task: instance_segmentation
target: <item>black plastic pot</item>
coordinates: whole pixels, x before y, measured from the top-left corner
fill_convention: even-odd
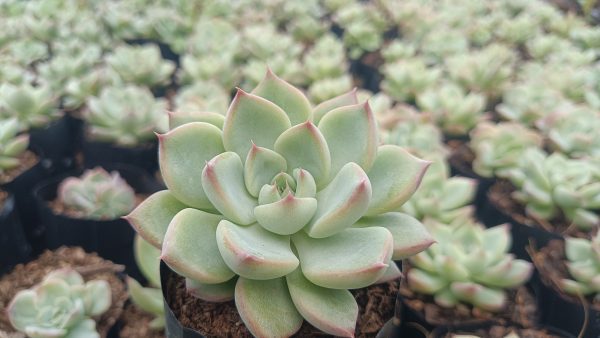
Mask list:
[[[456,329],[442,328],[437,328],[430,333],[427,338],[442,338],[446,335],[450,333],[459,334],[464,334],[468,335],[480,329],[489,329],[489,327],[482,326],[480,327],[474,327],[468,330],[464,329],[454,330]],[[575,338],[575,336],[569,333],[559,329],[549,326],[541,327],[550,333],[562,338]]]
[[[89,140],[84,137],[82,144],[82,149],[84,160],[84,167],[89,168],[97,166],[101,166],[117,164],[124,164],[138,167],[143,169],[152,174],[158,170],[158,142],[154,140],[144,145],[136,147],[123,147],[109,143],[93,141]]]
[[[496,205],[490,201],[486,192],[486,199],[484,203],[478,207],[477,216],[488,228],[500,224],[507,223],[511,224],[512,247],[510,252],[514,254],[517,258],[532,261],[526,249],[532,241],[538,247],[545,246],[550,240],[563,238],[555,233],[549,232],[537,227],[527,225],[519,222],[502,210],[496,207]]]
[[[586,312],[586,307],[580,302],[575,302],[571,299],[563,295],[556,289],[545,284],[537,272],[532,278],[531,283],[537,296],[538,308],[541,310],[540,323],[544,325],[549,325],[568,332],[575,336],[579,336],[580,332],[582,333],[581,338],[596,338],[600,337],[600,311],[599,311],[588,306],[587,312],[588,318],[587,323],[585,322]]]
[[[70,118],[66,114],[58,120],[52,122],[47,126],[43,128],[39,128],[30,130],[30,143],[33,148],[40,149],[46,159],[52,161],[52,165],[62,170],[73,168],[73,159],[76,147],[76,141],[74,132]]]
[[[15,265],[26,261],[30,256],[31,252],[31,248],[25,236],[16,208],[14,196],[9,194],[5,202],[3,207],[0,211],[0,276],[9,270]]]
[[[103,220],[79,219],[55,213],[50,209],[48,203],[56,198],[58,185],[67,177],[81,175],[82,171],[78,170],[44,182],[36,187],[34,193],[37,205],[41,218],[41,223],[44,230],[46,248],[53,249],[63,246],[79,246],[89,252],[97,252],[101,257],[126,266],[127,273],[138,280],[142,278],[134,259],[133,250],[133,242],[135,231],[125,219]],[[150,194],[162,189],[155,181],[140,169],[123,165],[105,166],[106,171],[116,170],[137,193]]]
[[[48,178],[55,172],[56,168],[52,166],[51,162],[38,155],[40,158],[38,163],[15,178],[12,181],[0,184],[1,189],[14,195],[16,207],[26,238],[32,247],[34,254],[40,253],[44,248],[44,242],[42,234],[42,229],[39,223],[39,215],[35,206],[35,199],[32,192],[35,185]],[[39,154],[38,150],[33,152]]]
[[[171,280],[177,276],[175,272],[168,267],[162,260],[160,266],[160,274],[166,321],[165,332],[165,338],[206,338],[201,333],[185,326],[179,321],[171,308],[169,304],[173,303],[172,296],[167,291],[167,286],[170,280]],[[377,335],[376,338],[393,338],[408,337],[403,335],[400,320],[400,307],[397,299],[396,306],[396,314],[394,318],[387,322]]]

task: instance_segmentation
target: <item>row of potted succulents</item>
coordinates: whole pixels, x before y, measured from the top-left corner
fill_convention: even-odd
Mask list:
[[[71,330],[94,330],[87,318],[95,315],[101,336],[121,317],[122,337],[150,336],[166,323],[170,338],[229,332],[234,336],[300,333],[301,337],[318,331],[347,336],[358,322],[358,335],[375,335],[394,310],[395,291],[404,301],[406,325],[417,323],[442,335],[476,324],[479,336],[501,336],[539,329],[540,322],[592,337],[598,336],[597,233],[600,203],[598,85],[597,57],[599,30],[540,1],[404,1],[253,2],[108,2],[101,4],[59,0],[48,2],[8,2],[0,4],[4,36],[0,38],[0,115],[7,117],[1,167],[13,176],[33,168],[37,174],[15,189],[11,175],[2,186],[14,194],[26,237],[35,248],[77,245],[127,266],[127,272],[142,281],[126,280],[133,304],[151,314],[142,321],[149,326],[139,329],[136,308],[130,304],[122,316],[124,285],[112,287],[114,313],[107,319],[96,309],[81,308],[63,302],[64,293],[45,298],[38,310],[45,311],[56,301],[64,316],[36,324],[29,305],[14,300],[12,326],[31,335],[69,335]],[[124,221],[71,223],[64,216],[83,216],[123,206],[120,217],[131,209],[131,189],[117,187],[119,179],[98,171],[84,172],[81,183],[59,188],[60,180],[39,187],[37,203],[31,192],[34,185],[77,164],[110,166],[114,162],[136,164],[154,175],[159,159],[167,191],[157,192],[127,217],[144,239],[135,239],[135,269],[132,232]],[[2,278],[10,281],[17,275],[39,270],[6,295],[41,282],[35,291],[44,295],[47,283],[81,289],[85,285],[71,270],[44,277],[50,270],[69,266],[89,282],[102,273],[114,276],[121,268],[76,250],[61,249],[19,268]],[[399,260],[426,248],[433,238],[438,242],[405,262],[406,282],[376,285],[359,291],[346,291],[399,277],[398,267],[387,255]],[[418,157],[434,162],[420,181],[411,175],[419,166],[391,144],[402,146]],[[158,190],[155,183],[138,184],[142,175],[127,175],[124,168],[120,173],[140,196]],[[267,63],[284,80],[305,90],[315,107],[294,89],[271,74],[261,81]],[[368,92],[343,94],[354,84],[377,93],[367,106],[357,105]],[[27,253],[27,242],[15,235],[1,247]],[[250,94],[239,89],[228,111],[233,85],[249,90],[259,84]],[[572,306],[571,317],[551,310]],[[7,318],[0,318],[1,330],[12,330]],[[381,313],[363,313],[365,302]],[[380,128],[380,139],[374,139],[375,117]],[[533,318],[537,299],[542,318]],[[165,109],[193,113],[165,115]],[[531,237],[539,249],[526,250]],[[31,303],[36,296],[30,292],[23,299]],[[39,202],[41,218],[31,207]],[[186,241],[193,232],[200,242]],[[533,268],[538,270],[525,288]]]

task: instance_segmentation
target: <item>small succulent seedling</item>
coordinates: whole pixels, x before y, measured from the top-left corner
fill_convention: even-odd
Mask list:
[[[111,304],[111,290],[109,284],[103,280],[94,280],[86,283],[80,274],[70,269],[63,269],[54,271],[47,275],[43,281],[31,289],[21,291],[16,294],[7,308],[8,317],[14,328],[32,338],[69,338],[74,337],[101,338],[96,329],[96,322],[90,317],[99,316],[108,310]]]
[[[149,287],[142,287],[139,282],[128,276],[127,283],[130,298],[135,305],[142,310],[156,317],[149,323],[150,328],[155,329],[162,329],[165,325],[163,298],[161,288],[159,267],[160,263],[160,250],[156,248],[147,242],[137,234],[134,240],[134,253],[136,262],[143,275],[149,283]]]
[[[473,207],[471,204],[475,195],[477,184],[476,180],[459,176],[449,177],[449,169],[443,157],[441,157],[436,160],[425,175],[420,187],[415,193],[412,198],[403,205],[400,210],[421,220],[426,218],[433,219],[445,224],[449,224],[458,221],[464,221],[470,219],[473,214]]]
[[[528,81],[515,84],[506,90],[503,97],[503,102],[497,106],[497,111],[504,119],[517,122],[526,125],[532,125],[559,106],[564,100],[559,90],[550,87],[543,83],[532,81]]]
[[[438,81],[442,74],[441,68],[437,67],[428,67],[421,58],[411,58],[409,59],[402,59],[393,63],[387,64],[383,66],[384,79],[381,85],[384,92],[391,97],[400,101],[411,101],[415,99],[418,94],[433,86]]]
[[[500,44],[492,44],[480,50],[470,52],[466,54],[459,54],[451,56],[447,59],[446,64],[450,77],[465,88],[473,91],[483,93],[488,99],[492,99],[501,95],[505,88],[512,74],[515,56],[512,50]]]
[[[87,131],[90,138],[97,141],[108,142],[127,147],[136,146],[152,140],[155,131],[162,130],[165,126],[167,117],[165,112],[166,104],[164,100],[154,98],[149,89],[129,85],[124,87],[105,87],[98,97],[91,97],[88,101],[88,109],[84,113],[84,118],[87,125]]]
[[[448,83],[438,87],[428,89],[417,95],[417,104],[420,110],[431,113],[436,121],[445,133],[451,135],[465,135],[482,120],[486,102],[486,98],[482,95],[477,93],[465,93],[461,87],[452,83]]]
[[[600,301],[600,231],[590,240],[579,238],[566,238],[565,243],[565,253],[568,261],[566,262],[569,273],[573,279],[565,279],[561,280],[560,287],[565,291],[571,294],[578,295],[591,296]]]
[[[0,86],[0,116],[7,118],[16,117],[19,123],[19,130],[23,131],[32,128],[38,128],[42,127],[60,115],[56,107],[56,100],[53,96],[48,87],[44,86],[35,87],[29,84],[13,85],[6,83]]]
[[[16,118],[8,119],[0,120],[0,173],[19,166],[21,162],[19,156],[25,152],[29,145],[29,134],[19,134],[19,124]]]
[[[438,242],[425,251],[410,258],[411,269],[407,273],[408,287],[416,292],[433,296],[436,303],[443,307],[453,307],[462,302],[469,304],[476,308],[486,311],[496,312],[504,309],[507,303],[506,290],[516,288],[524,284],[530,277],[533,270],[532,264],[523,260],[515,259],[513,254],[507,254],[512,242],[508,223],[487,229],[480,224],[471,221],[448,225],[427,220],[426,224],[434,237]]]
[[[524,153],[517,168],[510,172],[509,178],[518,189],[514,193],[514,197],[525,205],[527,214],[541,220],[550,220],[563,214],[567,221],[572,223],[583,230],[588,230],[598,226],[600,222],[600,218],[593,210],[600,208],[600,169],[595,162],[582,159],[569,159],[559,153],[548,155],[536,148],[531,148]]]
[[[486,178],[499,177],[506,178],[511,170],[518,166],[519,160],[523,153],[528,149],[534,147],[541,147],[542,143],[542,137],[536,132],[518,123],[510,122],[504,122],[496,124],[486,122],[478,125],[470,134],[471,139],[469,145],[475,155],[472,165],[474,171],[479,175]]]
[[[178,274],[185,276],[188,290],[195,296],[208,301],[225,301],[234,299],[240,316],[252,334],[259,337],[287,337],[298,331],[304,319],[326,333],[349,337],[353,336],[358,312],[356,301],[348,289],[364,288],[378,282],[393,280],[401,275],[393,261],[419,252],[431,245],[432,239],[421,223],[407,215],[395,212],[416,190],[429,163],[414,157],[400,147],[392,145],[379,146],[375,119],[367,103],[358,103],[354,91],[312,107],[301,91],[269,72],[251,94],[239,89],[221,126],[212,114],[196,114],[194,122],[171,125],[175,128],[159,137],[159,158],[161,173],[168,189],[152,195],[126,217],[143,238],[161,250],[161,259]]]
[[[63,203],[66,207],[75,212],[83,218],[99,220],[109,220],[117,218],[126,214],[134,208],[135,204],[135,191],[120,176],[118,172],[107,173],[104,169],[99,167],[87,170],[79,177],[70,177],[63,180],[58,188],[58,200]]]
[[[383,40],[383,34],[388,27],[388,24],[375,5],[370,3],[351,2],[345,5],[335,14],[334,21],[340,25],[344,30],[343,40],[345,45],[349,49],[350,57],[354,59],[358,58],[365,52],[369,52],[374,51],[381,47]]]
[[[230,94],[222,87],[218,84],[213,82],[205,82],[197,81],[194,85],[183,87],[179,90],[174,100],[175,111],[182,112],[217,112],[222,113],[226,112],[230,98]]]
[[[158,46],[154,45],[145,45],[143,46],[120,46],[115,48],[114,52],[106,57],[106,62],[112,69],[118,73],[122,80],[126,83],[130,83],[142,86],[152,87],[168,83],[170,75],[174,72],[175,66],[172,61],[162,59]]]

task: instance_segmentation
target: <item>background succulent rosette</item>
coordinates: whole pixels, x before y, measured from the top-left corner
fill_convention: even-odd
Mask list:
[[[154,194],[126,217],[142,237],[161,250],[161,259],[173,270],[186,278],[187,290],[195,296],[208,301],[224,301],[234,299],[240,316],[250,331],[257,336],[290,336],[300,328],[304,319],[324,332],[340,336],[353,336],[359,307],[349,290],[399,278],[400,272],[394,261],[421,252],[434,242],[423,224],[410,216],[397,212],[416,190],[430,162],[420,160],[396,145],[379,145],[375,119],[367,103],[358,103],[354,90],[313,107],[301,91],[269,72],[250,94],[239,89],[225,116],[215,113],[171,114],[171,130],[159,136],[159,159],[161,172],[168,189]]]

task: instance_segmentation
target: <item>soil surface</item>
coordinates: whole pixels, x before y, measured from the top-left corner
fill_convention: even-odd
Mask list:
[[[84,213],[79,210],[70,207],[66,205],[60,200],[57,198],[48,202],[48,207],[52,210],[54,214],[68,216],[66,217],[77,219],[87,219],[84,214]],[[136,207],[142,202],[150,195],[147,194],[135,194],[135,205]],[[99,222],[106,219],[98,219]]]
[[[18,167],[13,168],[6,171],[0,172],[0,183],[6,183],[10,182],[21,174],[28,170],[34,166],[39,162],[39,157],[31,151],[27,150],[19,156],[20,163]]]
[[[0,210],[2,210],[3,209],[7,199],[8,199],[9,195],[7,192],[0,190]]]
[[[451,152],[448,158],[448,162],[455,171],[462,176],[478,179],[483,178],[472,170],[472,164],[475,158],[475,153],[471,149],[468,144],[465,140],[453,139],[449,139],[446,143]]]
[[[562,298],[574,303],[579,304],[583,301],[576,296],[563,292],[559,286],[562,279],[573,279],[568,272],[564,250],[565,245],[563,241],[558,240],[551,241],[544,247],[539,250],[531,250],[531,256],[534,264],[539,273],[544,284],[550,287],[558,293]],[[600,299],[594,299],[593,294],[586,299],[592,308],[597,311],[600,311]]]
[[[515,323],[526,328],[534,327],[537,320],[536,314],[537,308],[535,299],[529,291],[523,286],[513,290],[507,290],[507,296],[508,304],[501,312],[495,313],[485,311],[478,309],[466,304],[460,304],[453,308],[447,308],[437,305],[434,301],[433,296],[420,294],[414,292],[408,288],[407,282],[404,279],[401,284],[399,292],[402,297],[402,301],[420,318],[424,318],[427,323],[434,326],[453,326],[492,323],[500,325],[507,325],[510,323]]]
[[[167,284],[167,291],[175,303],[170,305],[176,316],[184,326],[189,327],[211,337],[225,337],[248,338],[252,336],[241,320],[233,301],[222,303],[214,303],[201,300],[187,294],[184,278],[178,276],[169,280]],[[399,281],[395,281],[372,286],[368,288],[356,290],[351,290],[359,306],[359,312],[355,337],[375,337],[386,321],[393,318]],[[293,337],[332,337],[320,331],[304,321],[303,326]]]
[[[460,330],[456,330],[445,334],[441,336],[435,336],[433,337],[446,338],[454,338],[458,334],[465,335],[475,335],[481,338],[503,338],[512,333],[517,334],[519,338],[565,338],[561,335],[554,334],[546,329],[525,329],[512,327],[494,326],[489,329],[482,329],[470,331]]]
[[[513,198],[513,192],[517,189],[509,181],[503,180],[499,180],[491,186],[488,192],[488,198],[490,202],[495,208],[514,220],[524,225],[533,227],[564,236],[565,235],[584,238],[589,238],[589,233],[583,232],[566,220],[562,214],[551,220],[534,219],[526,213],[525,206]]]
[[[0,279],[0,309],[5,309],[18,291],[30,288],[41,282],[48,273],[57,269],[71,267],[80,272],[86,281],[98,279],[106,280],[110,285],[112,293],[112,304],[108,311],[96,319],[98,332],[104,337],[120,316],[124,305],[128,297],[125,285],[115,272],[123,271],[123,267],[101,258],[95,254],[86,253],[80,248],[72,248],[62,247],[54,251],[47,251],[34,260],[26,264],[17,265],[11,272]],[[0,314],[0,331],[10,332],[14,331],[4,310]]]
[[[149,327],[150,322],[154,319],[154,316],[139,309],[132,303],[128,303],[126,306],[120,319],[121,327],[119,334],[119,338],[164,338],[165,336],[164,330],[154,330]]]

